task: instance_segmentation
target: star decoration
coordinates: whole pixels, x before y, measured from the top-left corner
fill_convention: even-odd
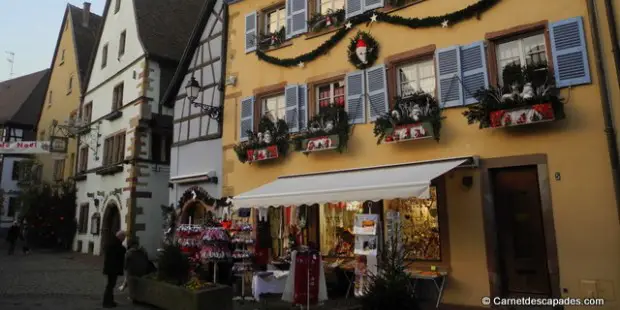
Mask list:
[[[300,68],[304,68],[305,66],[304,62],[300,62],[297,66]]]
[[[447,20],[445,20],[441,23],[443,29],[444,28],[448,28],[449,24],[449,21]]]
[[[370,19],[370,23],[377,22],[377,17],[378,17],[374,12]]]
[[[351,22],[347,22],[345,25],[346,30],[347,29],[350,29],[352,27],[352,23]]]

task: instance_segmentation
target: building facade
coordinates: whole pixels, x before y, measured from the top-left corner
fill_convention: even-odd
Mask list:
[[[0,116],[0,122],[2,126],[1,138],[3,142],[36,141],[36,126],[45,96],[45,92],[50,76],[50,70],[46,69],[0,83],[0,105],[2,112]],[[22,164],[25,160],[30,161],[34,155],[28,154],[1,154],[2,160],[0,186],[3,193],[2,210],[0,214],[0,231],[8,229],[13,221],[18,219],[20,207],[18,198],[20,191],[20,182],[24,180],[24,173],[30,172],[31,166]]]
[[[168,205],[169,156],[172,110],[160,105],[160,98],[167,87],[176,68],[201,6],[199,1],[189,1],[183,6],[177,6],[170,0],[147,1],[143,0],[127,1],[106,1],[100,34],[90,62],[80,114],[87,126],[79,137],[77,188],[78,206],[77,216],[79,229],[74,248],[78,251],[99,255],[109,239],[120,229],[127,230],[129,238],[139,240],[152,256],[160,245],[162,226],[161,205]]]
[[[204,5],[200,20],[195,27],[186,50],[169,88],[162,99],[165,104],[174,108],[174,113],[170,175],[170,204],[182,208],[178,203],[186,192],[198,187],[204,190],[212,197],[221,198],[222,158],[221,127],[221,115],[220,111],[224,98],[223,93],[225,58],[225,41],[227,25],[227,7],[222,0],[213,1],[207,0]],[[193,79],[199,84],[199,96],[191,102],[187,95],[187,86]]]
[[[39,141],[49,140],[53,136],[64,138],[68,138],[67,153],[64,157],[58,156],[53,158],[48,154],[37,154],[37,160],[42,166],[42,180],[49,182],[53,182],[67,179],[72,176],[75,168],[77,147],[71,122],[75,120],[80,103],[83,80],[98,32],[101,20],[100,16],[90,12],[90,3],[85,2],[83,9],[78,7],[68,4],[64,14],[54,54],[52,60],[50,81],[45,96],[45,104],[42,110],[37,128],[38,132],[37,137]]]
[[[479,307],[483,296],[597,297],[607,299],[604,309],[617,309],[615,292],[620,282],[620,229],[603,121],[601,79],[597,73],[589,11],[585,1],[511,1],[499,0],[463,1],[281,1],[238,1],[229,5],[229,27],[226,78],[236,78],[237,84],[225,86],[223,137],[223,195],[235,195],[234,205],[258,207],[316,203],[315,240],[328,259],[330,241],[322,237],[332,219],[326,215],[337,201],[370,200],[382,206],[383,211],[405,208],[414,215],[401,219],[422,224],[411,230],[409,237],[432,236],[433,253],[416,253],[412,268],[446,270],[447,280],[441,303]],[[551,84],[559,89],[559,95],[567,101],[551,116],[542,110],[518,106],[492,113],[474,109],[484,102],[526,102],[535,94],[547,94]],[[280,143],[265,143],[265,128],[275,129],[265,119],[286,121],[295,150],[287,149]],[[400,128],[393,124],[406,116],[414,120],[439,111],[429,126],[417,122]],[[419,184],[430,184],[419,197],[410,193]],[[517,85],[506,92],[477,92],[510,85]],[[406,108],[407,98],[423,98],[425,102]],[[330,119],[331,107],[347,112]],[[532,84],[528,78],[546,87],[527,91]],[[331,132],[346,118],[349,126]],[[604,60],[612,64],[609,43]],[[523,77],[521,84],[513,84],[515,77]],[[473,126],[462,113],[468,112]],[[536,81],[538,72],[546,78]],[[508,68],[519,71],[512,76]],[[433,178],[421,180],[427,173]]]

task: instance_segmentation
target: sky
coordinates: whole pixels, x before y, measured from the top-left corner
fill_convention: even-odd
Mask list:
[[[79,7],[83,6],[83,1],[69,0],[0,0],[0,81],[10,79],[10,64],[7,60],[10,56],[5,52],[9,51],[14,53],[13,78],[48,68],[50,65],[67,2]],[[105,4],[105,0],[91,0],[91,12],[101,15]]]

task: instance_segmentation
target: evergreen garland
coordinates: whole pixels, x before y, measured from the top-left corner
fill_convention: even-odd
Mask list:
[[[185,191],[180,198],[178,204],[178,208],[183,208],[186,203],[192,199],[193,199],[194,193],[196,194],[196,199],[201,201],[208,205],[218,207],[230,206],[231,205],[229,197],[224,197],[217,199],[211,196],[206,190],[201,187],[197,186],[193,186]]]
[[[341,28],[328,39],[315,49],[311,51],[293,58],[279,58],[265,54],[263,51],[257,49],[256,54],[259,59],[274,65],[285,67],[290,67],[297,66],[301,63],[308,63],[326,54],[338,43],[357,25],[364,23],[369,23],[370,18],[373,14],[377,16],[377,21],[407,27],[412,29],[423,28],[440,27],[445,20],[450,26],[471,18],[476,17],[485,12],[502,0],[479,0],[478,2],[460,10],[439,16],[434,16],[422,18],[408,18],[375,11],[369,11],[351,18],[347,21],[353,26],[349,28],[345,27]]]

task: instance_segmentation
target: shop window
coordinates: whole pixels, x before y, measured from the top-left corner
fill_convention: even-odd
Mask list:
[[[270,11],[266,11],[264,14],[264,31],[266,34],[275,33],[285,27],[286,23],[286,11],[284,6],[280,6]]]
[[[501,84],[502,78],[502,72],[506,66],[511,65],[526,66],[543,64],[547,63],[547,55],[545,38],[544,34],[541,33],[520,38],[497,44],[496,48],[498,75]]]
[[[332,104],[344,107],[345,103],[345,85],[344,80],[340,80],[335,82],[320,85],[316,87],[316,94],[317,110],[319,114],[324,109],[328,107]]]
[[[397,84],[397,91],[399,96],[406,97],[418,91],[423,91],[429,93],[434,94],[436,85],[434,63],[432,59],[431,60],[421,61],[406,64],[398,67]]]
[[[318,0],[317,3],[317,10],[321,15],[325,15],[345,8],[345,0]]]
[[[355,219],[355,215],[362,211],[359,203],[343,203],[323,204],[321,212],[321,254],[330,257],[353,257],[355,237],[353,233],[353,228]]]
[[[286,113],[286,109],[285,98],[284,94],[273,96],[262,99],[261,107],[262,105],[261,115],[269,117],[274,122],[278,119],[285,119]]]
[[[392,205],[396,207],[399,213],[400,217],[402,240],[405,246],[410,252],[408,259],[416,261],[442,261],[442,242],[445,242],[440,237],[441,222],[437,194],[437,187],[434,186],[430,188],[430,199],[424,199],[415,198],[405,199],[397,199],[392,201]]]

